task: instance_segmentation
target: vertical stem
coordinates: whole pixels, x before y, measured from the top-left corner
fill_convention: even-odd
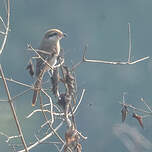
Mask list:
[[[4,85],[8,98],[8,102],[10,105],[11,110],[16,124],[19,135],[21,139],[23,145],[26,152],[28,152],[26,143],[25,142],[23,134],[20,126],[19,121],[17,117],[17,115],[13,104],[9,90],[7,84],[6,79],[5,79],[3,71],[1,65],[0,66],[0,74],[1,74]]]
[[[131,34],[130,23],[128,23],[128,28],[129,40],[129,44],[128,57],[128,63],[130,63],[131,55],[132,47],[131,38]]]

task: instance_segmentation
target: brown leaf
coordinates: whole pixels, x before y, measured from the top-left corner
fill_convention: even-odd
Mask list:
[[[65,76],[65,83],[67,84],[68,88],[68,92],[71,96],[75,95],[76,90],[75,87],[76,89],[75,85],[76,86],[75,82],[75,78],[69,70],[67,66],[63,66],[63,72]]]
[[[57,96],[58,88],[58,83],[60,79],[59,72],[58,68],[56,68],[53,70],[53,74],[51,78],[52,86],[52,91],[55,96]]]
[[[127,106],[125,105],[123,105],[123,107],[121,111],[122,115],[122,122],[124,122],[127,116],[128,112]]]
[[[66,145],[69,145],[76,141],[77,141],[78,137],[77,132],[73,127],[69,128],[68,128],[65,134]]]
[[[144,129],[142,118],[142,116],[138,115],[135,113],[133,113],[132,117],[133,117],[138,120],[139,123],[142,128]]]

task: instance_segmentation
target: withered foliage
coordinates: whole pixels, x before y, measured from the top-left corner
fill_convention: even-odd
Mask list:
[[[64,80],[64,81],[67,85],[67,93],[72,96],[76,95],[75,94],[75,86],[76,86],[75,82],[75,78],[72,74],[67,66],[63,66],[62,70],[63,68]]]
[[[58,103],[62,108],[64,111],[67,111],[67,107],[71,102],[71,96],[67,95],[69,94],[64,93],[60,94],[60,95],[58,99]]]
[[[145,113],[149,113],[147,110],[147,112],[141,109],[136,108],[135,106],[124,103],[120,103],[122,104],[121,114],[122,112],[122,122],[124,122],[125,121],[129,111],[128,108],[132,109],[133,110],[129,113],[132,113],[132,117],[136,119],[141,127],[144,129],[143,120],[144,116],[139,115],[134,112],[135,110],[140,112],[141,114],[141,112]],[[149,107],[145,102],[145,104],[149,109]],[[142,102],[144,102],[143,100]],[[149,110],[151,110],[150,108]]]
[[[67,152],[68,149],[67,148],[69,147],[73,149],[73,150],[77,152],[81,152],[82,148],[81,144],[79,142],[79,136],[76,129],[73,127],[73,125],[67,129],[65,133],[65,138],[66,144],[64,148],[64,152]]]
[[[75,105],[76,101],[75,95],[76,93],[76,81],[75,77],[68,67],[69,66],[61,65],[60,67],[56,68],[53,70],[53,74],[51,78],[52,86],[52,90],[53,94],[57,97],[57,102],[58,104],[62,109],[64,113],[64,116],[67,128],[66,127],[65,137],[65,141],[64,152],[68,152],[69,151],[69,147],[72,151],[81,152],[82,147],[80,143],[79,142],[79,138],[80,138],[77,132],[75,120],[74,122],[74,118],[73,109],[72,100]],[[63,86],[61,90],[61,84],[63,84],[64,88]],[[72,115],[72,120],[71,118]]]
[[[121,112],[122,114],[122,122],[124,122],[126,118],[128,113],[128,109],[126,105],[123,105]]]
[[[52,91],[53,93],[57,98],[58,94],[58,84],[60,79],[59,72],[59,68],[55,68],[54,67],[53,72],[51,79],[52,85]]]
[[[136,119],[136,121],[137,119],[139,123],[142,128],[144,129],[143,123],[142,116],[138,115],[135,113],[133,113],[132,117]]]
[[[28,64],[26,68],[29,72],[30,76],[32,76],[33,78],[34,74],[34,66],[31,59],[30,59]]]

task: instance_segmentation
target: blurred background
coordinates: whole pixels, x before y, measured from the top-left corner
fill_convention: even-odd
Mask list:
[[[76,114],[77,129],[89,138],[82,142],[83,151],[88,152],[108,152],[112,151],[135,152],[152,152],[152,117],[144,118],[144,131],[139,125],[136,120],[132,119],[132,115],[129,115],[124,125],[121,124],[121,107],[119,103],[122,99],[123,94],[125,91],[125,99],[127,103],[132,104],[138,107],[145,109],[144,105],[140,102],[140,98],[144,98],[151,107],[152,105],[152,63],[151,58],[152,54],[152,20],[151,16],[152,12],[152,1],[150,0],[77,0],[19,0],[12,0],[11,3],[10,31],[5,49],[0,57],[0,64],[2,64],[5,76],[32,85],[35,80],[31,78],[26,70],[26,66],[32,54],[26,49],[29,42],[34,48],[38,47],[45,31],[51,28],[56,28],[60,29],[68,34],[68,38],[62,40],[61,45],[65,52],[65,64],[69,65],[74,64],[80,61],[82,57],[84,46],[88,44],[87,54],[87,58],[92,59],[99,59],[111,61],[127,61],[128,55],[128,21],[131,25],[132,41],[132,49],[131,60],[135,60],[150,55],[150,59],[133,65],[110,65],[95,63],[84,63],[76,69],[76,75],[77,79],[79,96],[84,87],[86,92],[82,102]],[[30,142],[34,139],[34,134],[43,122],[43,117],[39,114],[35,114],[31,119],[24,119],[34,109],[31,105],[32,91],[16,100],[15,105],[19,119],[22,125],[26,141]],[[0,102],[0,131],[12,136],[17,134],[16,128],[8,103]],[[49,151],[56,151],[56,148],[50,144],[42,144],[31,150],[32,152]],[[26,89],[26,87],[21,87],[13,83],[9,83],[11,94],[13,96]],[[1,151],[11,151],[10,147],[3,142],[7,139],[0,135],[0,143]],[[5,18],[5,10],[4,1],[0,0],[0,15]],[[0,80],[0,99],[6,99],[6,94]],[[60,130],[61,133],[66,130]]]

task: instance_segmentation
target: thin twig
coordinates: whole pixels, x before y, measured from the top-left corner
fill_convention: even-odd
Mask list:
[[[50,55],[50,52],[44,51],[44,50],[34,49],[31,45],[28,45],[29,48],[27,49],[31,51],[34,51],[38,56],[35,57],[32,57],[32,58],[41,58],[43,61],[46,62],[46,60],[43,59],[43,57],[41,57],[39,53],[47,54],[47,55]],[[50,67],[49,63],[47,63],[47,64],[51,69],[59,67],[64,64],[64,59],[62,58],[62,62],[60,64],[58,64],[52,67]],[[38,52],[40,52],[38,53]]]
[[[60,150],[59,152],[63,152],[61,151],[65,148],[63,147],[67,144],[63,144],[63,145]]]
[[[41,139],[38,139],[40,140],[36,142],[28,147],[27,149],[30,150],[36,146],[42,143],[54,134],[54,133],[52,130],[50,133]],[[54,130],[55,131],[56,131],[63,125],[63,121],[61,122],[60,123]],[[21,151],[17,151],[20,152],[25,152],[25,150],[19,150]]]
[[[8,139],[6,141],[7,143],[12,139],[21,137],[19,136],[9,136],[6,134],[2,132],[0,132],[0,135],[4,136]]]
[[[86,59],[86,56],[84,62],[98,63],[110,64],[117,65],[130,65],[135,64],[142,61],[146,60],[150,58],[149,56],[145,57],[144,57],[134,61],[128,63],[128,61],[126,62],[116,61],[112,61],[98,60],[94,60]]]
[[[65,144],[64,140],[61,138],[52,126],[53,125],[49,122],[47,117],[44,111],[43,112],[43,108],[42,104],[43,106],[41,94],[39,94],[40,96],[40,106],[42,110],[42,113],[44,117],[46,122],[48,122],[49,127],[59,139],[63,144]],[[71,152],[73,151],[69,148],[67,149],[71,151],[69,152]],[[44,92],[43,91],[43,93],[44,93]]]
[[[48,97],[50,105],[50,109],[51,117],[51,124],[52,126],[54,121],[53,108],[53,103],[51,97],[42,89],[41,89],[45,96],[46,95]]]
[[[73,112],[73,114],[75,114],[78,108],[81,103],[84,96],[85,90],[84,88],[82,91],[82,93],[80,99],[78,103],[74,109]],[[53,115],[58,116],[64,116],[64,113],[53,113]],[[39,112],[41,110],[37,110],[33,111],[30,115],[26,116],[28,117],[35,113],[35,112]],[[49,123],[50,121],[49,120],[45,122],[41,127],[43,127]],[[69,112],[68,116],[72,116],[71,112]],[[48,112],[47,110],[46,112]]]
[[[28,48],[29,48],[36,53],[39,58],[42,59],[43,62],[48,65],[51,70],[53,70],[53,68],[41,55],[29,44],[28,43]]]
[[[31,117],[33,115],[38,112],[42,112],[43,111],[41,109],[37,109],[35,110],[28,115],[29,116],[26,116],[27,119]],[[45,112],[51,113],[50,110],[43,110]]]
[[[6,81],[9,81],[23,86],[32,88],[33,86],[20,82],[11,78],[5,78]],[[2,79],[1,75],[0,78],[1,79]]]
[[[130,23],[128,23],[128,31],[129,39],[129,43],[128,56],[128,63],[132,62],[131,61],[131,57],[132,45],[131,36],[131,32]]]
[[[0,31],[0,34],[5,35],[6,35],[6,33],[2,31]]]
[[[83,89],[82,92],[80,99],[76,107],[74,108],[73,113],[74,114],[77,110],[79,106],[80,105],[84,95],[85,91],[85,89]]]
[[[86,57],[87,45],[85,48],[83,53],[83,57],[82,62],[81,60],[78,64],[74,65],[73,69],[74,69],[78,66],[83,62],[98,63],[108,64],[119,65],[130,65],[135,64],[142,61],[146,60],[150,58],[149,56],[144,57],[134,61],[131,61],[131,55],[132,47],[131,38],[131,34],[130,23],[128,23],[128,28],[129,38],[129,42],[128,57],[128,61],[121,61],[123,62],[119,61],[112,61],[98,60],[87,59]]]
[[[152,115],[152,112],[149,112],[139,108],[136,108],[135,106],[128,104],[124,103],[126,104],[122,103],[120,103],[120,104],[132,109],[136,111],[144,113],[148,115]]]
[[[12,97],[12,100],[14,100],[18,97],[22,96],[23,95],[32,89],[30,88],[26,90],[16,95],[17,96]],[[8,100],[3,100],[5,99],[1,100],[0,101],[1,102],[8,102]]]
[[[12,96],[12,100],[14,100],[18,97],[22,96],[23,95],[31,90],[31,88],[28,89],[20,93],[13,97]]]
[[[76,132],[80,135],[78,136],[82,136],[80,137],[85,140],[88,138],[84,136],[78,131]]]
[[[47,117],[45,113],[42,105],[44,105],[42,103],[42,99],[41,94],[39,94],[40,96],[40,107],[42,111],[42,113],[46,121],[46,123],[47,121],[50,128],[59,139],[64,145],[64,141],[58,134],[54,129],[52,126],[52,124],[50,124]]]
[[[9,91],[6,80],[5,79],[5,75],[4,77],[3,71],[1,65],[0,66],[0,73],[2,77],[2,78],[5,88],[8,98],[8,102],[9,102],[12,113],[16,124],[19,135],[21,139],[23,145],[26,152],[28,152],[26,143],[21,129],[18,118],[17,117],[15,109],[12,101],[11,96],[9,92]]]
[[[5,46],[8,35],[10,22],[10,2],[11,1],[7,0],[7,24],[5,33],[4,37],[3,42],[0,49],[0,54],[1,54]],[[5,25],[5,24],[4,23],[4,25]]]
[[[58,148],[57,144],[55,144],[53,145],[57,148],[58,152],[60,152],[59,148]]]
[[[141,102],[145,103],[144,104],[148,109],[152,114],[152,109],[150,107],[143,98],[141,98]]]
[[[86,51],[88,47],[88,45],[85,45],[83,52],[82,60],[77,63],[74,65],[72,67],[71,71],[73,71],[79,66],[83,63],[85,62],[86,58],[85,57]]]
[[[2,17],[0,15],[0,19],[6,31],[6,26],[4,21]]]

